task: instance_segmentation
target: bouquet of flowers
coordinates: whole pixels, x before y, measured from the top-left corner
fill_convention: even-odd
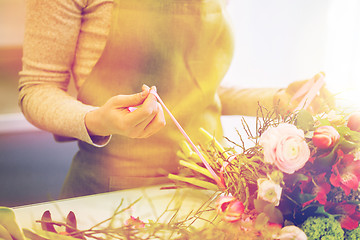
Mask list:
[[[111,227],[115,217],[131,207],[120,209],[121,204],[113,216],[86,230],[77,229],[75,215],[70,212],[65,223],[53,221],[49,212],[45,212],[42,218],[39,222],[46,234],[41,236],[29,230],[24,230],[26,237],[32,239],[170,239],[264,239],[327,240],[360,239],[360,191],[359,187],[360,177],[360,112],[348,114],[332,111],[314,116],[302,108],[285,115],[259,107],[254,132],[243,118],[241,122],[248,138],[253,143],[251,147],[246,146],[243,135],[239,134],[240,142],[226,139],[236,147],[225,147],[204,129],[200,129],[204,138],[198,140],[199,145],[195,146],[157,94],[153,92],[184,136],[186,140],[180,144],[182,150],[178,152],[181,167],[179,175],[169,174],[169,178],[175,181],[179,187],[184,185],[204,189],[214,190],[216,194],[214,204],[204,204],[207,208],[196,210],[196,214],[178,222],[174,220],[166,223],[150,221],[146,223],[138,218],[131,217],[120,227],[115,229]],[[206,219],[210,224],[204,228],[193,228],[190,224],[201,218],[201,212],[215,211],[216,215],[215,219]],[[9,223],[1,220],[12,218],[12,226],[16,226],[13,215],[9,209],[0,209],[0,237],[3,237],[1,230],[9,229]],[[317,87],[308,86],[313,97],[322,82],[316,81]],[[59,233],[53,226],[65,227],[65,231]],[[108,227],[100,228],[104,223],[109,223]],[[21,231],[16,227],[16,234]]]
[[[206,140],[199,146],[204,157],[216,175],[211,174],[186,142],[182,143],[182,151],[178,154],[182,158],[180,162],[184,170],[182,174],[168,176],[181,184],[185,183],[199,187],[219,190],[220,194],[216,203],[216,209],[223,221],[236,227],[239,231],[243,231],[254,234],[250,239],[360,239],[360,212],[359,208],[360,200],[359,182],[360,178],[360,113],[344,114],[339,114],[334,111],[314,116],[305,110],[301,110],[296,113],[281,117],[274,112],[265,112],[260,107],[259,112],[261,116],[256,118],[256,131],[253,135],[244,118],[242,122],[249,138],[255,143],[252,147],[246,148],[240,134],[241,144],[233,143],[240,148],[240,152],[233,149],[225,149],[208,133],[202,129]]]
[[[113,239],[269,239],[299,239],[360,239],[360,192],[359,188],[360,176],[360,113],[340,114],[334,111],[314,116],[304,110],[283,117],[260,107],[254,134],[243,118],[242,124],[248,137],[253,143],[251,147],[246,146],[243,136],[239,134],[240,144],[228,139],[235,147],[224,147],[210,134],[201,128],[204,138],[199,140],[199,144],[195,150],[200,152],[201,158],[188,143],[184,141],[179,152],[181,170],[178,175],[168,175],[180,187],[184,185],[198,188],[214,190],[216,194],[214,202],[210,207],[195,212],[215,211],[217,218],[208,220],[210,224],[206,228],[196,229],[187,223],[197,221],[198,216],[191,216],[183,221],[166,223],[152,222],[146,223],[138,218],[130,217],[122,227],[114,229],[110,227],[99,229],[100,223],[87,230],[77,230],[75,216],[69,212],[66,223],[54,222],[48,212],[45,212],[41,221],[42,229],[53,235],[57,239],[104,239],[98,235],[109,236]],[[29,239],[53,239],[48,234],[43,238],[25,228],[24,233]],[[60,237],[53,225],[66,226],[66,230]],[[106,220],[111,224],[116,216],[130,207],[115,212],[113,217]]]

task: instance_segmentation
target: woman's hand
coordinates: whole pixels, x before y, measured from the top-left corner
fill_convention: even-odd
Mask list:
[[[132,138],[145,138],[151,136],[166,125],[164,114],[161,106],[157,101],[155,96],[150,93],[150,88],[144,85],[141,93],[130,95],[118,95],[111,98],[102,106],[95,110],[88,113],[85,118],[85,123],[89,133],[92,136],[106,136],[114,134],[118,134]],[[128,107],[137,107],[134,111],[130,111]],[[152,89],[156,90],[154,86]]]
[[[304,84],[311,80],[304,80],[302,81],[296,81],[288,85],[288,87],[277,92],[277,93],[274,97],[274,104],[279,113],[283,115],[293,111],[299,105],[301,100],[305,95],[306,93],[293,101],[290,101],[295,94]],[[322,87],[319,92],[313,100],[307,110],[314,114],[323,112],[327,112],[336,105],[335,104],[334,96],[324,87]],[[314,76],[315,82],[325,73],[319,73]]]

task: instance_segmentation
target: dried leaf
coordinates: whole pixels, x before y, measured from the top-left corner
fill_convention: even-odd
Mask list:
[[[54,227],[54,224],[53,223],[49,223],[52,221],[51,214],[49,210],[48,210],[44,212],[41,219],[42,220],[41,225],[42,229],[46,231],[57,233],[57,232]]]

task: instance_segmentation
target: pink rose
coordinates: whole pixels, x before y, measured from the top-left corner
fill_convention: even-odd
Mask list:
[[[313,144],[317,147],[321,149],[327,149],[332,147],[337,143],[340,138],[340,135],[334,127],[330,126],[319,126],[314,132],[314,134],[312,138]]]
[[[234,197],[230,196],[222,196],[217,200],[216,204],[216,208],[219,215],[221,215],[223,220],[229,222],[234,222],[239,220],[242,216],[244,212],[244,207],[243,203],[238,200]]]
[[[296,128],[294,125],[286,123],[281,123],[276,127],[270,128],[265,131],[260,138],[259,144],[263,147],[264,157],[264,161],[271,164],[275,164],[279,170],[286,173],[291,174],[298,170],[302,168],[308,160],[310,156],[310,150],[306,142],[305,143],[304,132],[301,130]]]

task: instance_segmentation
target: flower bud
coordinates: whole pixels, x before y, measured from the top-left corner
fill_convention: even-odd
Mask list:
[[[125,221],[125,226],[130,227],[128,228],[136,229],[143,228],[145,227],[145,223],[139,219],[139,217],[136,218],[132,216],[130,216],[130,218]]]
[[[334,127],[330,126],[319,126],[314,132],[314,134],[312,138],[313,144],[317,147],[321,149],[327,149],[332,147],[336,144],[340,137],[340,135]]]
[[[355,131],[360,132],[360,112],[355,112],[353,113],[349,116],[347,125],[351,130]]]
[[[243,203],[238,200],[234,197],[230,196],[222,196],[217,200],[216,205],[217,212],[221,215],[223,220],[229,222],[234,222],[238,220],[242,217],[242,215],[244,212],[244,207]]]
[[[283,181],[284,174],[280,171],[276,170],[272,172],[271,171],[270,178],[273,182],[277,184],[281,184]]]

